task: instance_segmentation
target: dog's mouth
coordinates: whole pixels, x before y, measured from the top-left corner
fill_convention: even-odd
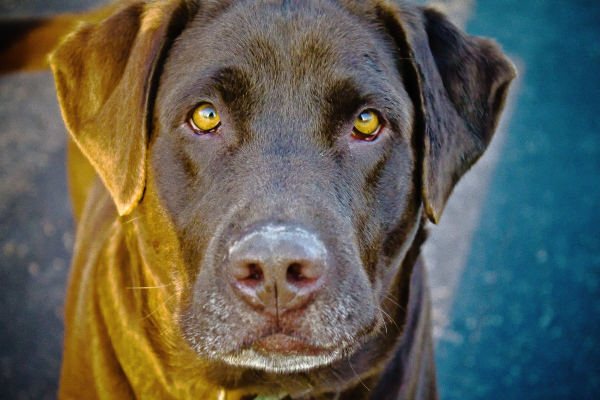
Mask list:
[[[335,343],[323,344],[316,344],[312,340],[303,338],[289,332],[278,331],[269,333],[247,341],[237,349],[218,358],[233,366],[256,369],[272,373],[293,373],[307,371],[323,367],[350,355],[359,348],[362,343],[367,340],[368,335],[364,337],[342,340]]]
[[[301,341],[282,334],[275,334],[257,342],[253,345],[225,356],[223,360],[229,364],[238,367],[243,367],[261,370],[272,373],[292,373],[306,371],[331,364],[343,357],[346,353],[345,349],[341,347],[333,349],[318,348]]]
[[[325,347],[312,344],[306,341],[286,333],[276,332],[259,338],[224,356],[222,360],[233,366],[252,368],[274,373],[291,373],[305,371],[327,365],[341,358],[352,349],[346,344]]]
[[[283,333],[275,333],[259,340],[252,345],[251,348],[257,351],[265,354],[296,355],[317,356],[326,353],[330,353],[331,349],[316,346],[309,344],[304,341]]]
[[[297,327],[284,329],[280,327],[275,327],[267,323],[259,324],[257,320],[248,323],[243,326],[232,326],[227,329],[224,336],[220,328],[218,334],[216,329],[193,329],[193,333],[185,336],[191,346],[199,355],[237,368],[258,370],[270,373],[279,373],[283,374],[303,372],[327,366],[344,358],[354,353],[358,348],[377,334],[380,325],[377,318],[367,327],[362,328],[359,334],[348,332],[333,331],[316,323],[310,325],[317,332]]]

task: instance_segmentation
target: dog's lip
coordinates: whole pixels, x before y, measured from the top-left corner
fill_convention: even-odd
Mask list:
[[[266,353],[292,354],[318,355],[326,352],[330,352],[330,350],[312,345],[309,344],[304,341],[283,333],[275,333],[267,336],[254,343],[252,347],[256,350]]]

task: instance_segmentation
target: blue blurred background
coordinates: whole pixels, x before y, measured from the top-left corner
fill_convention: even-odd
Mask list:
[[[496,38],[521,72],[513,88],[503,121],[490,151],[456,189],[439,227],[432,227],[432,237],[425,250],[432,285],[438,376],[442,399],[600,399],[600,2],[589,0],[447,0],[438,5],[469,33]],[[73,228],[64,169],[65,134],[50,72],[18,74],[0,77],[0,399],[55,398],[60,361],[64,289],[73,242]],[[102,0],[0,0],[0,16],[9,17],[86,9]]]
[[[442,399],[600,399],[600,2],[584,0],[489,0],[476,2],[472,19],[467,25],[468,33],[495,37],[522,70],[504,145],[495,170],[492,174],[488,193],[451,311],[449,329],[458,333],[462,341],[439,341],[437,352]]]

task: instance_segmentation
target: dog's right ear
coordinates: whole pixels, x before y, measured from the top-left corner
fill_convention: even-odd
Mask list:
[[[120,215],[128,214],[142,198],[145,187],[145,173],[146,156],[154,94],[156,90],[159,73],[159,68],[172,42],[181,32],[197,10],[196,2],[168,0],[153,2],[136,2],[124,8],[101,22],[94,24],[83,24],[74,32],[66,37],[49,58],[54,73],[60,106],[64,119],[73,139],[95,168],[114,200]]]

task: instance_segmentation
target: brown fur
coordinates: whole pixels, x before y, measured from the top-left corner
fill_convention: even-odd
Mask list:
[[[426,274],[419,256],[426,218],[438,221],[447,199],[460,176],[481,156],[493,135],[514,70],[492,41],[464,34],[437,12],[398,1],[211,1],[173,0],[125,3],[100,23],[81,25],[64,39],[51,58],[62,112],[73,141],[70,147],[71,179],[78,229],[66,306],[66,331],[60,398],[159,398],[244,399],[282,394],[295,399],[437,399]],[[277,315],[277,320],[250,307],[233,294],[224,276],[228,266],[227,249],[236,238],[264,223],[308,226],[320,236],[332,255],[324,286],[305,307]],[[270,366],[288,358],[269,354],[260,362],[239,352],[275,332],[289,334],[315,347],[342,349],[340,355],[300,368]],[[223,125],[217,134],[194,135],[184,121],[191,110],[201,101],[211,101],[220,111]],[[384,121],[380,137],[368,144],[350,138],[351,123],[362,106],[379,110]]]

